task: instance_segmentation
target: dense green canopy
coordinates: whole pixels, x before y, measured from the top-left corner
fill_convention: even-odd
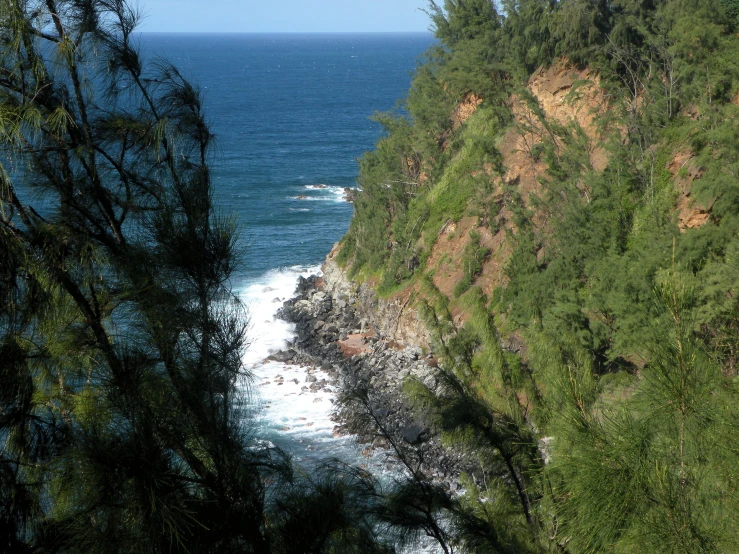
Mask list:
[[[455,512],[459,543],[477,552],[730,552],[737,542],[737,464],[732,460],[739,445],[736,348],[739,343],[739,20],[734,0],[506,0],[502,2],[449,0],[430,4],[429,11],[439,41],[419,64],[402,112],[379,115],[387,134],[361,161],[355,216],[338,257],[354,276],[378,281],[380,295],[410,289],[434,336],[448,390],[440,395],[413,381],[407,388],[422,413],[453,449],[463,449],[480,461],[486,487],[468,485],[466,500]],[[550,118],[528,86],[531,78],[550,66],[594,77],[608,109],[596,117],[591,129]],[[517,179],[505,180],[513,154],[508,139],[540,133],[525,155],[538,174],[525,192]],[[487,264],[505,264],[503,283],[487,295],[482,292]],[[587,114],[580,88],[593,83],[575,81],[563,101]],[[441,271],[463,275],[451,292],[440,292]],[[445,231],[451,223],[477,221],[466,237]],[[595,168],[589,153],[597,146],[606,160]],[[464,251],[450,252],[442,240],[465,243]],[[459,110],[473,103],[472,115],[460,122]],[[698,219],[687,222],[690,208]]]

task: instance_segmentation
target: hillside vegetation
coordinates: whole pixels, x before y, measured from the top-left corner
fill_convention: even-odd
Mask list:
[[[420,383],[407,382],[407,390],[426,420],[450,445],[480,459],[485,486],[468,485],[457,540],[469,550],[484,552],[732,552],[739,538],[737,353],[739,331],[739,4],[733,0],[505,0],[451,0],[428,7],[438,41],[424,56],[400,111],[376,115],[387,134],[362,158],[354,217],[337,257],[355,279],[373,282],[381,295],[409,294],[428,324],[448,392],[434,395]]]

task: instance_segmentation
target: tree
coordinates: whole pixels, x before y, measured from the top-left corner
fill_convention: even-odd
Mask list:
[[[432,0],[429,4],[429,13],[437,38],[450,48],[455,46],[458,41],[475,39],[485,35],[491,30],[500,26],[499,17],[494,3],[490,0],[445,0],[442,7]]]
[[[558,428],[561,435],[556,438],[553,472],[559,495],[563,532],[569,547],[578,552],[627,552],[637,548],[652,552],[721,552],[731,549],[736,541],[736,520],[735,468],[726,462],[736,453],[736,391],[695,337],[691,308],[696,301],[693,277],[674,269],[661,272],[655,292],[663,315],[646,334],[651,355],[634,395],[626,402],[616,407],[579,402],[576,393],[571,395]]]
[[[47,2],[9,2],[1,7],[3,62],[0,72],[0,113],[4,123],[1,245],[3,251],[2,374],[12,389],[4,389],[2,428],[6,519],[15,522],[4,542],[95,552],[103,542],[108,550],[147,551],[193,548],[263,547],[263,482],[259,470],[270,465],[270,454],[247,449],[235,383],[244,377],[239,355],[245,343],[245,316],[227,287],[234,266],[236,242],[233,222],[215,215],[208,166],[211,135],[204,121],[199,94],[172,66],[162,63],[148,71],[130,41],[138,16],[123,1]]]
[[[279,451],[252,446],[242,391],[248,377],[241,363],[248,319],[228,285],[239,258],[234,221],[218,213],[212,199],[209,159],[213,136],[205,123],[199,91],[166,62],[144,63],[131,38],[140,15],[123,0],[13,0],[0,4],[0,143],[2,147],[0,182],[0,532],[1,551],[98,552],[284,552],[279,534],[290,530],[283,506],[266,498],[268,477],[282,494],[310,504],[311,494],[352,493],[373,485],[366,475],[315,481],[315,487],[297,478],[287,458]],[[364,536],[356,551],[376,551],[374,531],[362,511],[357,518],[322,517],[308,532]],[[317,553],[330,548],[308,537]]]

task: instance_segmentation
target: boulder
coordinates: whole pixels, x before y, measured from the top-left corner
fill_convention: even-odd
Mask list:
[[[276,352],[268,356],[267,360],[276,362],[287,363],[293,360],[296,356],[296,351],[292,349],[288,349],[288,350]]]
[[[412,423],[405,426],[400,429],[400,434],[403,440],[409,444],[416,445],[423,442],[428,438],[426,437],[427,431],[422,426],[416,423]]]
[[[310,311],[312,307],[312,303],[310,301],[306,300],[300,300],[295,304],[295,308],[302,311]]]

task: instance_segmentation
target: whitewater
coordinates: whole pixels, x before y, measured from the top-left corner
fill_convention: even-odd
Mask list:
[[[267,445],[280,447],[291,454],[293,460],[305,469],[332,458],[366,469],[382,484],[387,485],[400,476],[391,461],[389,452],[377,449],[369,449],[357,442],[356,437],[342,433],[334,411],[338,390],[331,383],[320,390],[311,390],[308,378],[332,382],[331,375],[314,365],[289,364],[268,360],[270,355],[286,348],[295,336],[294,326],[276,316],[284,301],[294,296],[299,276],[321,275],[320,266],[303,267],[294,266],[270,271],[237,290],[237,295],[248,308],[250,316],[250,344],[243,357],[243,364],[251,377],[247,392],[251,399],[257,439]],[[419,545],[401,550],[403,554],[434,554],[442,552],[431,538],[424,538]]]
[[[335,390],[331,385],[319,390],[310,390],[307,378],[312,375],[319,381],[323,379],[330,381],[330,376],[319,368],[281,363],[267,360],[269,355],[285,348],[294,335],[294,326],[277,318],[276,313],[284,301],[293,295],[299,276],[307,277],[320,272],[320,266],[310,267],[292,267],[273,270],[250,283],[237,293],[248,308],[250,316],[250,344],[243,359],[246,370],[252,375],[249,392],[256,409],[258,438],[268,440],[290,452],[297,462],[327,457],[351,458],[357,447],[352,438],[340,435],[335,431],[336,423],[333,416],[333,406],[336,400]]]

